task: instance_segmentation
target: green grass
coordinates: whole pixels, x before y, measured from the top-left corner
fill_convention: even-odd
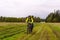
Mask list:
[[[27,28],[26,23],[9,23],[1,22],[0,25],[0,40],[60,40],[60,23],[34,23],[34,28],[32,33],[31,34],[27,34],[27,29],[26,31]]]

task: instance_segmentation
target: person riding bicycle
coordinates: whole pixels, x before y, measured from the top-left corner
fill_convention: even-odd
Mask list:
[[[28,16],[26,20],[27,26],[27,33],[32,33],[33,27],[33,21],[34,21],[32,16]]]

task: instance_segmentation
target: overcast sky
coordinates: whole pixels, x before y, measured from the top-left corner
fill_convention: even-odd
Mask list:
[[[49,13],[54,11],[55,8],[55,10],[60,9],[60,0],[0,0],[0,16],[4,16],[17,17],[27,17],[25,16],[32,15],[37,16],[43,18],[45,18]]]

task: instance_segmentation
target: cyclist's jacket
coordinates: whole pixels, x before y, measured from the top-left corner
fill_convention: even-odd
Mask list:
[[[28,17],[26,20],[27,23],[33,23],[33,18],[29,19]]]

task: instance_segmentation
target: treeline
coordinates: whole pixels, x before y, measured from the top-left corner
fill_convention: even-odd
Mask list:
[[[56,10],[58,11],[51,12],[47,17],[45,21],[48,22],[60,22],[60,10]]]
[[[46,18],[47,19],[42,19],[39,17],[32,16],[34,20],[34,22],[60,22],[60,10],[56,10],[56,11],[50,13]],[[0,16],[0,22],[25,22],[27,17],[15,18],[17,17],[6,17]],[[29,16],[30,16],[30,15],[29,14]]]
[[[0,22],[25,22],[27,17],[15,18],[17,17],[6,17],[0,16]],[[42,20],[38,17],[34,17],[33,15],[34,21],[35,22],[40,22]]]

